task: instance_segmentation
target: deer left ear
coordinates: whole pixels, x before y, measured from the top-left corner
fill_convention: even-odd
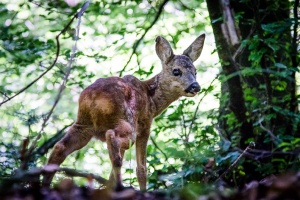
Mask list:
[[[183,55],[185,55],[189,57],[192,61],[192,62],[196,61],[199,57],[202,51],[205,38],[205,34],[203,34],[196,38],[196,39],[183,53]]]
[[[172,49],[168,41],[164,38],[160,36],[159,35],[156,39],[156,52],[161,61],[166,64],[167,63],[174,57],[174,54]]]

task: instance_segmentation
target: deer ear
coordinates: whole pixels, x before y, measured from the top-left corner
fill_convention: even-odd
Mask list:
[[[183,55],[185,55],[189,57],[192,61],[192,62],[196,61],[199,57],[202,51],[205,38],[205,34],[203,34],[196,38],[196,39],[183,53]]]
[[[172,49],[168,41],[164,38],[160,36],[158,36],[155,41],[156,41],[156,52],[158,56],[163,63],[168,63],[174,56],[173,50]]]

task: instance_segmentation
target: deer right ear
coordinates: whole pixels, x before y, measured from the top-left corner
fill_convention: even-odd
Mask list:
[[[167,63],[174,57],[174,54],[172,49],[168,41],[164,38],[160,36],[158,36],[155,41],[156,41],[156,52],[161,61],[166,64]]]
[[[185,55],[189,57],[192,61],[192,62],[196,61],[199,57],[202,51],[205,38],[205,34],[200,35],[197,39],[196,37],[196,39],[183,53],[183,55]]]

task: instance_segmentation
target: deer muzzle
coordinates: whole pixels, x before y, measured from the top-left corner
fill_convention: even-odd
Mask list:
[[[201,88],[199,84],[197,83],[199,82],[194,82],[184,91],[187,93],[191,93],[195,95],[195,94],[201,90]]]

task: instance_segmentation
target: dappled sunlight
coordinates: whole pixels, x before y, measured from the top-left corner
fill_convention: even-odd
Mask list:
[[[122,165],[121,173],[124,186],[138,189],[147,173],[147,190],[176,190],[180,199],[201,199],[200,194],[218,191],[221,198],[226,191],[225,187],[229,187],[234,199],[242,199],[249,193],[254,195],[266,184],[258,181],[266,179],[270,184],[269,195],[282,195],[272,190],[278,182],[286,184],[285,190],[291,187],[289,183],[294,181],[288,176],[290,182],[269,178],[275,175],[288,172],[297,173],[299,166],[300,129],[299,102],[299,1],[277,0],[259,4],[255,1],[203,1],[194,0],[182,1],[154,0],[104,1],[100,0],[88,1],[79,0],[45,1],[1,0],[0,7],[0,134],[0,176],[4,180],[23,181],[26,187],[50,171],[57,172],[52,185],[58,184],[58,188],[72,185],[74,191],[80,190],[70,181],[65,181],[66,175],[71,176],[77,185],[83,185],[95,192],[92,188],[111,189],[108,181],[112,168],[109,152],[113,151],[122,144],[124,149],[129,147],[132,141],[136,142],[136,135],[149,133],[147,120],[161,112],[153,121],[146,151],[147,155],[145,167],[134,145],[126,151],[122,162],[122,152],[115,151],[113,156],[115,165]],[[54,146],[70,129],[82,138],[72,141],[76,151],[66,158],[60,167],[45,167]],[[93,84],[94,91],[81,96],[82,91],[100,78],[112,77],[109,87],[98,84]],[[69,148],[60,143],[55,148],[58,153],[52,160],[63,157]],[[89,110],[102,110],[92,115],[86,110],[79,115],[79,97]],[[133,89],[127,83],[135,84],[134,78],[117,79],[131,74],[143,82]],[[92,134],[111,143],[106,143],[94,138],[80,150],[80,145],[92,138]],[[242,192],[237,192],[232,188],[243,188],[247,182],[252,183]],[[143,118],[133,118],[137,112],[145,114]],[[114,138],[122,138],[120,134],[130,134],[122,141]],[[128,191],[121,195],[141,195]],[[115,175],[120,177],[119,168],[115,166]],[[118,186],[112,195],[120,195]],[[182,62],[175,63],[180,56]],[[76,128],[71,125],[77,120]],[[201,45],[204,39],[204,45],[201,53]],[[191,48],[187,49],[198,36]],[[136,102],[138,95],[142,100]],[[126,122],[127,115],[132,117]],[[121,98],[125,101],[114,101]],[[118,133],[117,128],[124,131]]]

